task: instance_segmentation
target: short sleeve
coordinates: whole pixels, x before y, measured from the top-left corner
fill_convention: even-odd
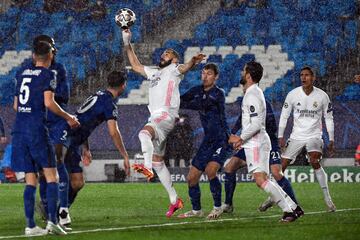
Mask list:
[[[107,121],[110,120],[117,120],[118,116],[118,111],[117,107],[113,102],[110,98],[107,103],[103,105],[105,106],[104,109],[105,120]]]
[[[42,74],[43,79],[44,77],[44,87],[43,91],[50,91],[54,92],[56,88],[57,84],[56,77],[55,79],[55,74],[51,71],[48,70],[44,71],[43,69]]]
[[[152,76],[153,75],[159,70],[151,68],[147,66],[144,66],[144,70],[147,77],[149,80]]]

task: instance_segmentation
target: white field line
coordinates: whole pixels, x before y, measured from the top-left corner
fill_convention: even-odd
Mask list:
[[[190,222],[190,221],[170,223],[155,224],[143,225],[138,225],[121,227],[105,228],[92,229],[75,231],[69,232],[70,235],[77,234],[85,233],[102,232],[114,231],[129,230],[137,229],[152,228],[158,228],[172,226],[187,225],[192,224],[215,223],[233,221],[239,221],[257,219],[263,219],[281,217],[281,215],[275,214],[277,215],[272,215],[253,217],[233,218],[229,218],[213,220],[204,220],[194,221]],[[0,239],[25,238],[28,236],[23,235],[14,235],[12,236],[0,236]],[[336,214],[337,212],[360,211],[360,208],[351,208],[347,209],[337,209],[335,213],[331,214]],[[305,216],[308,215],[315,215],[319,214],[328,213],[325,211],[319,211],[315,212],[305,212]],[[31,237],[36,237],[35,235]]]

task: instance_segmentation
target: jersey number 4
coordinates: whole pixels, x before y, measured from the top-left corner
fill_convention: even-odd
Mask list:
[[[23,78],[23,80],[21,84],[20,89],[19,100],[20,104],[24,105],[28,102],[30,94],[30,89],[28,85],[27,84],[31,83],[32,79],[30,78]]]

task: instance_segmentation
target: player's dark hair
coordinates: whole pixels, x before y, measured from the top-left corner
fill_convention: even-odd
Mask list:
[[[108,75],[107,80],[108,85],[110,88],[114,88],[122,86],[126,81],[127,79],[126,73],[121,71],[113,71]]]
[[[175,50],[171,48],[167,48],[169,49],[166,49],[166,51],[170,51],[178,60],[180,60],[180,56],[178,52]]]
[[[217,65],[218,64],[212,63],[208,63],[202,68],[208,70],[209,70],[209,69],[213,71],[217,77],[218,73],[219,75],[219,69]]]
[[[257,83],[260,82],[261,79],[263,75],[263,68],[261,64],[257,62],[253,61],[249,62],[248,62],[245,67],[245,72],[250,74],[251,77],[253,81]]]
[[[53,38],[47,35],[41,34],[43,35],[39,35],[34,38],[33,42],[33,46],[37,45],[40,42],[47,42],[51,45],[53,53],[54,54],[56,54],[57,50],[55,46],[55,42]]]
[[[33,46],[33,50],[34,54],[40,57],[44,57],[52,51],[52,47],[51,46],[48,42],[42,41],[38,42],[37,44]]]
[[[311,75],[315,76],[316,74],[314,70],[312,70],[314,69],[309,66],[305,66],[301,68],[300,73],[305,70],[308,70],[311,74]]]

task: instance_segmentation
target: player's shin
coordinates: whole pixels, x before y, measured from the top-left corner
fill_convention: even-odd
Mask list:
[[[60,208],[68,208],[68,201],[69,183],[69,176],[65,166],[62,162],[61,164],[58,164],[57,169],[59,176],[59,192]]]
[[[283,211],[284,212],[293,212],[293,211],[286,200],[285,199],[285,192],[276,184],[275,184],[269,180],[267,180],[262,184],[261,188],[265,191],[270,194],[271,197],[274,201]]]
[[[47,183],[45,177],[40,177],[39,180],[39,189],[40,199],[44,210],[46,214],[46,217],[48,214],[48,209],[47,192]]]
[[[284,191],[292,200],[297,206],[298,202],[297,201],[291,185],[291,184],[287,178],[283,176],[279,181],[277,181],[278,184]]]
[[[54,182],[51,182],[47,184],[47,190],[48,208],[48,218],[52,223],[57,224],[57,206],[58,196],[58,192],[59,186],[58,188],[58,183]]]
[[[138,136],[141,144],[141,148],[144,158],[144,166],[150,170],[152,170],[152,160],[154,148],[153,146],[151,134],[147,131],[145,130],[141,130]]]
[[[36,187],[31,185],[27,185],[25,186],[24,195],[24,206],[26,221],[27,227],[32,228],[33,228],[36,226],[34,218],[35,197],[36,191]]]
[[[210,190],[212,194],[214,202],[214,207],[221,207],[221,195],[222,187],[220,182],[217,176],[216,177],[210,180]]]
[[[193,186],[189,186],[189,190],[188,191],[190,198],[192,206],[192,209],[197,211],[201,210],[201,204],[200,200],[201,196],[201,192],[200,189],[199,184],[197,184]]]
[[[160,181],[165,188],[169,195],[170,200],[171,204],[175,204],[177,199],[177,194],[172,182],[170,173],[166,166],[164,162],[153,162],[152,165],[158,176]]]
[[[324,198],[326,202],[331,201],[331,197],[329,192],[327,176],[323,168],[321,166],[320,168],[315,170],[315,174],[321,188],[322,188],[323,192]]]
[[[225,191],[225,204],[230,205],[232,205],[233,196],[236,186],[236,172],[232,173],[229,173],[225,172],[225,185],[224,183]]]

